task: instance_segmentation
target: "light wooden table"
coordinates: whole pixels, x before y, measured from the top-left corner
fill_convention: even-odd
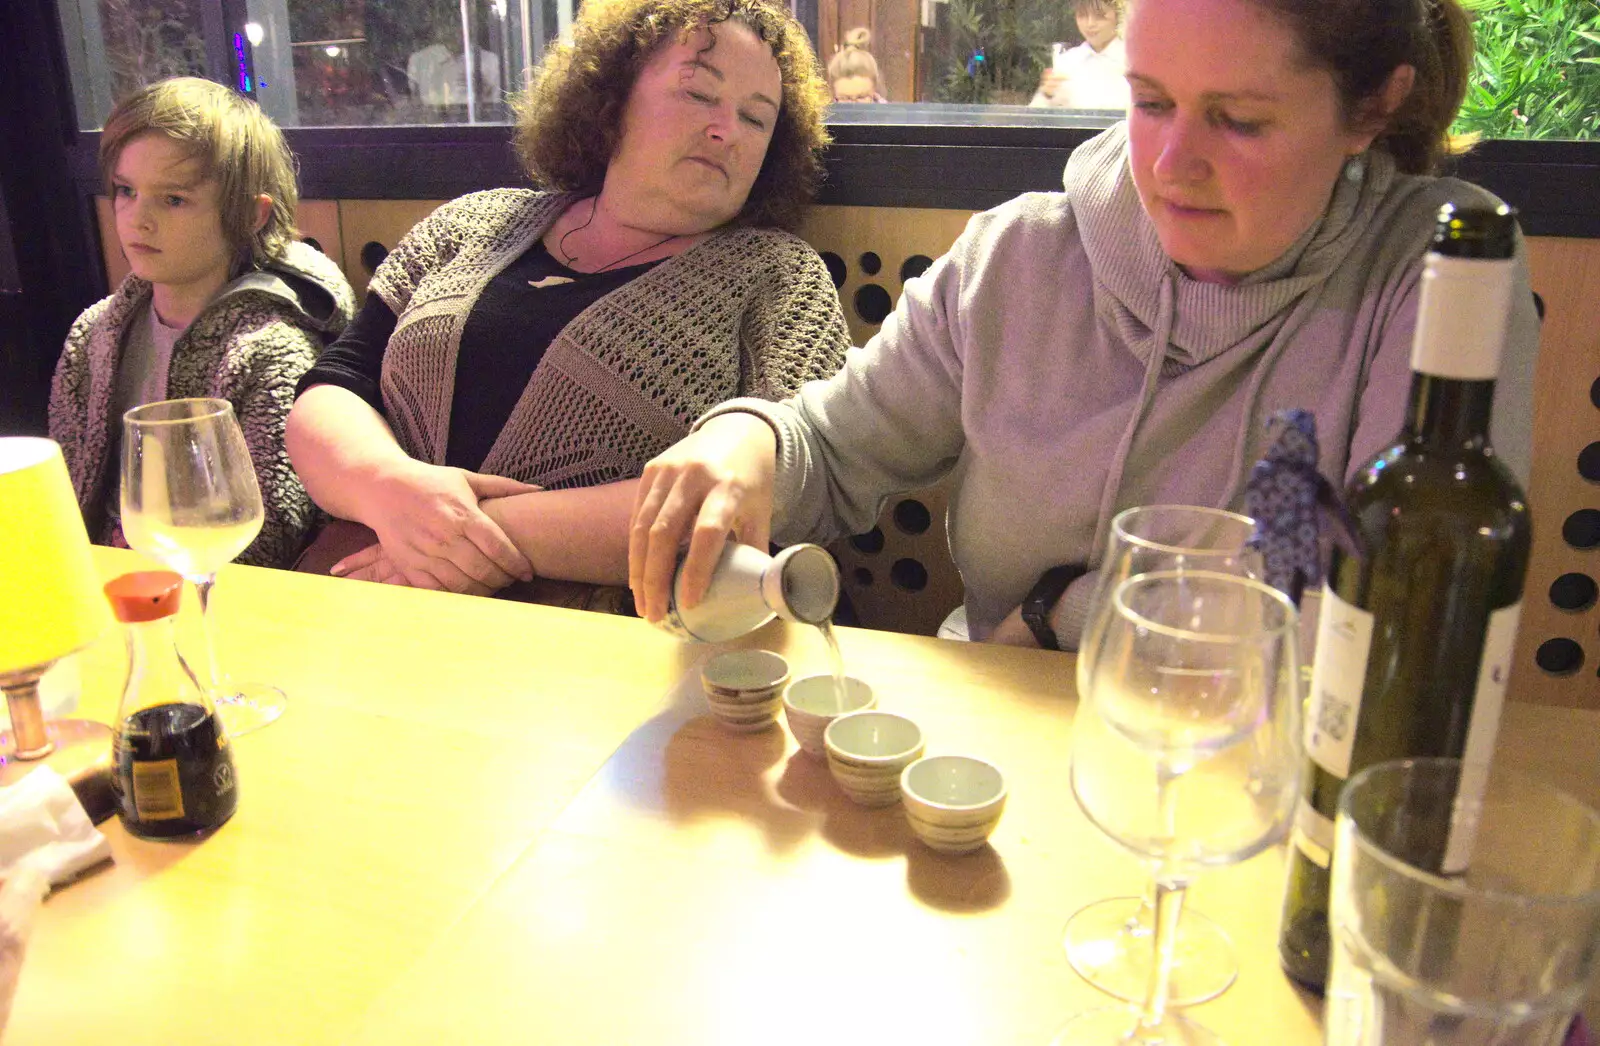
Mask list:
[[[900,810],[862,811],[779,729],[745,737],[722,732],[706,714],[692,670],[708,649],[682,644],[638,621],[230,566],[213,595],[223,659],[234,675],[281,684],[292,700],[282,721],[236,742],[242,806],[232,822],[201,844],[145,843],[106,823],[116,862],[48,899],[24,967],[6,1045],[63,1044],[656,1044],[859,1043],[1044,1044],[1067,1014],[1109,1002],[1071,973],[1058,946],[1062,922],[1082,904],[1140,888],[1141,868],[1085,822],[1069,794],[1066,759],[1074,698],[1070,657],[841,629],[847,667],[876,686],[881,704],[921,723],[931,752],[966,752],[991,759],[1009,776],[1010,804],[990,848],[960,859],[935,855],[911,838]],[[1238,1046],[1317,1043],[1318,1005],[1288,987],[1274,956],[1283,856],[1275,851],[1199,879],[1192,901],[1233,933],[1243,970],[1233,990],[1190,1012]],[[1552,774],[1600,802],[1594,713],[1516,706],[1507,713],[1504,758]],[[115,635],[86,653],[81,714],[112,719],[123,656]],[[757,637],[803,672],[822,668],[822,645],[808,630],[771,626]],[[140,565],[133,553],[96,550],[107,577]]]

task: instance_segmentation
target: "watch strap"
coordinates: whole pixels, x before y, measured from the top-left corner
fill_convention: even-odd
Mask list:
[[[1042,649],[1060,650],[1061,646],[1049,619],[1051,612],[1071,583],[1088,572],[1085,566],[1073,564],[1064,564],[1050,568],[1043,573],[1023,601],[1021,608],[1021,617]]]

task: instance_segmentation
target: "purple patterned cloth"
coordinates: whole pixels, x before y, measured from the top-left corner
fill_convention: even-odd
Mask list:
[[[1266,582],[1283,591],[1298,607],[1305,586],[1320,584],[1324,577],[1323,539],[1325,535],[1354,549],[1354,533],[1337,490],[1317,471],[1318,451],[1314,418],[1309,411],[1295,409],[1275,413],[1267,423],[1272,440],[1265,457],[1256,463],[1245,487],[1245,510],[1257,523],[1251,545],[1262,553]]]

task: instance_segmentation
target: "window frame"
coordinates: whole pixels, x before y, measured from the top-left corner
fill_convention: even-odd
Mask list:
[[[836,106],[828,119],[833,141],[825,156],[828,175],[817,202],[830,205],[985,209],[1024,192],[1059,189],[1062,168],[1073,149],[1116,119],[1115,115],[998,106],[892,103],[866,106]],[[300,162],[302,197],[309,199],[443,199],[484,188],[528,184],[509,144],[508,124],[443,124],[285,128],[285,133]],[[1482,186],[1518,208],[1527,234],[1600,238],[1600,141],[1485,140],[1446,171]],[[213,77],[237,87],[243,74],[253,83],[254,69],[238,66],[225,26],[243,24],[247,0],[202,0],[209,63]],[[87,192],[99,191],[94,159],[100,133],[79,131],[69,141],[70,167]],[[797,17],[815,39],[818,14],[817,0],[792,0]],[[64,46],[66,65],[77,75],[84,56]],[[81,83],[72,75],[66,96],[83,105]],[[64,44],[73,39],[74,28],[63,24]]]

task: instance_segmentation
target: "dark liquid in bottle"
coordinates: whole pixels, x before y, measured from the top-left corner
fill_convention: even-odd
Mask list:
[[[198,834],[217,828],[232,816],[237,806],[238,794],[230,745],[222,741],[216,716],[193,704],[166,704],[140,710],[123,721],[115,746],[116,778],[120,816],[127,830],[140,836],[160,838]]]

